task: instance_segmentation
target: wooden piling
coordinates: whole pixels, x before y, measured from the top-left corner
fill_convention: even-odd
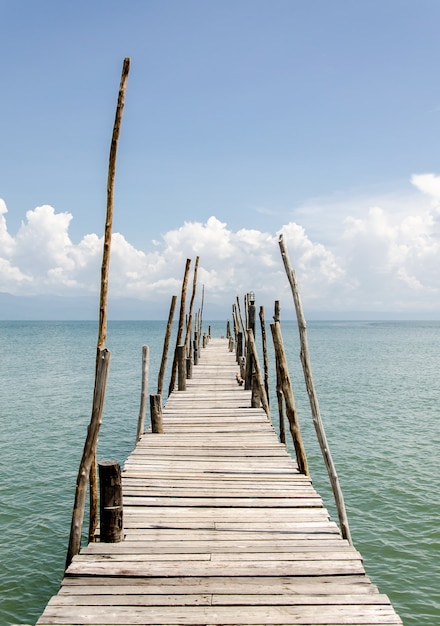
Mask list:
[[[144,345],[142,349],[142,368],[141,391],[141,396],[137,430],[136,441],[139,441],[145,429],[145,421],[147,401],[148,385],[149,361],[149,346]]]
[[[158,382],[157,393],[162,396],[164,378],[166,366],[168,352],[175,309],[177,298],[177,296],[172,296],[166,330],[163,349],[159,373],[158,378]]]
[[[280,377],[279,383],[281,388],[286,407],[286,414],[288,418],[290,430],[298,464],[299,471],[305,475],[309,475],[308,465],[304,446],[301,434],[293,392],[290,380],[279,321],[271,324],[271,328],[275,350],[277,357],[277,373]]]
[[[260,368],[258,358],[253,332],[250,328],[247,334],[250,353],[252,357],[254,370],[255,370],[256,379],[260,394],[261,404],[269,420],[271,420],[270,411],[269,405],[264,386]]]
[[[335,499],[342,536],[351,543],[352,542],[344,500],[337,473],[329,448],[322,419],[312,374],[306,327],[306,323],[303,311],[295,272],[291,265],[286,246],[284,241],[282,233],[279,238],[279,245],[288,280],[290,284],[296,312],[300,338],[301,348],[300,356],[308,395],[312,413],[313,422],[330,480]]]
[[[182,285],[180,306],[179,321],[176,340],[176,344],[171,373],[171,378],[169,386],[169,395],[171,394],[175,386],[177,370],[178,347],[181,343],[183,331],[185,314],[186,293],[189,274],[191,259],[187,259],[185,269]]]
[[[285,424],[284,401],[281,382],[282,377],[279,368],[278,358],[276,352],[275,353],[276,386],[277,403],[278,407],[279,419],[279,434],[281,443],[286,444],[286,431]],[[277,300],[274,305],[274,314],[273,318],[275,322],[280,322],[280,302]]]
[[[199,261],[199,256],[197,256],[195,262],[193,277],[193,282],[192,291],[189,308],[188,317],[188,321],[186,330],[185,341],[184,339],[185,350],[188,356],[191,357],[191,342],[192,330],[193,308],[196,293],[197,285],[197,276]],[[195,326],[195,332],[197,332],[197,323]]]
[[[264,307],[260,305],[259,314],[262,342],[263,360],[264,380],[264,384],[268,401],[270,405],[269,386],[269,363],[267,347],[266,330],[264,314]]]
[[[98,463],[99,471],[100,493],[100,541],[106,543],[116,543],[123,540],[123,505],[121,475],[120,465],[115,461],[102,461]]]
[[[97,343],[96,370],[100,353],[105,349],[107,328],[107,316],[108,284],[114,203],[114,190],[117,150],[123,111],[130,64],[130,58],[125,58],[123,63],[114,124],[110,148],[107,184],[107,203],[101,274],[98,339]],[[89,528],[88,535],[89,541],[93,541],[98,521],[98,495],[96,461],[96,453],[94,453],[89,473],[90,493]]]
[[[79,468],[77,479],[69,542],[66,560],[66,568],[71,564],[72,558],[80,551],[82,529],[87,488],[90,472],[95,453],[98,436],[101,423],[105,392],[108,373],[111,355],[109,351],[105,349],[98,354],[94,393],[91,419],[88,429],[82,457]]]
[[[162,403],[162,398],[161,394],[150,394],[150,410],[151,428],[153,434],[164,434],[163,422]]]
[[[186,391],[186,367],[185,350],[185,346],[182,344],[177,347],[177,359],[178,381],[178,391]]]

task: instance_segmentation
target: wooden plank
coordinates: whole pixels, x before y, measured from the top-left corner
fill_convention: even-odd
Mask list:
[[[226,570],[230,576],[295,576],[306,575],[321,576],[355,574],[364,573],[364,569],[360,560],[297,561],[283,562],[277,562],[262,560],[254,560],[238,562],[212,561],[191,561],[190,565],[187,561],[151,562],[115,562],[108,559],[97,561],[80,555],[75,557],[65,573],[69,575],[108,576],[152,576],[156,577],[165,576],[221,576]]]
[[[256,625],[263,624],[284,625],[288,624],[341,625],[402,624],[391,607],[380,605],[368,605],[292,606],[227,607],[219,606],[206,607],[193,605],[188,612],[183,612],[181,607],[166,606],[154,607],[97,606],[79,607],[61,607],[49,605],[45,613],[45,620],[38,622],[39,626],[58,624],[72,624],[83,625],[87,624],[116,625],[134,624],[153,625],[171,625],[175,624],[190,625],[220,624],[227,625]]]
[[[305,576],[295,577],[280,576],[272,577],[234,577],[230,576],[208,577],[138,577],[134,579],[127,577],[100,577],[68,576],[63,579],[60,593],[81,594],[90,590],[98,595],[109,593],[120,593],[123,587],[123,594],[145,594],[149,593],[156,594],[162,593],[166,594],[185,593],[194,594],[198,593],[205,594],[209,593],[232,594],[236,593],[247,594],[282,594],[290,595],[303,594],[328,595],[343,594],[367,594],[378,593],[377,589],[366,575],[346,575],[342,577],[335,576],[309,577]]]

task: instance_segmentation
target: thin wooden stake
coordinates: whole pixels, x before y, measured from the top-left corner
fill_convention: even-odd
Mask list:
[[[165,336],[162,356],[160,368],[158,378],[158,382],[157,393],[162,396],[163,385],[166,366],[169,344],[170,340],[175,308],[177,300],[177,296],[173,295],[172,298],[169,313]]]
[[[149,346],[144,345],[142,349],[142,369],[141,392],[140,408],[139,412],[137,432],[136,439],[136,443],[140,440],[145,431],[145,420],[147,403],[148,385],[149,363]]]
[[[254,336],[252,329],[248,329],[247,333],[250,352],[253,358],[256,379],[260,394],[261,405],[266,413],[268,420],[271,422],[270,409],[264,386],[258,359],[258,356]]]
[[[267,347],[266,331],[264,315],[264,307],[260,305],[259,314],[261,331],[262,341],[263,358],[264,374],[264,384],[268,401],[270,405],[269,390],[269,363]]]
[[[108,279],[109,275],[110,257],[114,202],[114,185],[115,179],[117,150],[123,111],[130,64],[130,58],[125,58],[123,63],[115,119],[110,148],[107,184],[107,206],[101,274],[100,306],[98,340],[97,345],[97,359],[100,352],[104,349],[106,344],[107,324]],[[98,522],[98,497],[96,455],[95,453],[90,471],[90,498],[89,541],[93,541]]]
[[[270,325],[273,338],[274,346],[277,357],[277,374],[279,377],[279,381],[286,407],[286,413],[289,421],[289,425],[298,465],[299,471],[305,475],[309,475],[308,465],[300,429],[293,392],[290,380],[283,342],[281,332],[280,323],[276,322]]]
[[[352,544],[350,531],[343,496],[338,477],[329,448],[322,419],[312,374],[305,320],[304,316],[295,272],[291,265],[287,250],[284,241],[282,233],[279,238],[279,245],[285,269],[291,288],[297,316],[301,347],[300,355],[303,369],[306,387],[309,398],[314,426],[329,476],[335,499],[342,536]]]
[[[197,283],[197,276],[199,261],[199,256],[197,256],[195,262],[193,278],[193,282],[192,293],[190,301],[188,316],[188,321],[184,344],[186,354],[191,357],[191,341],[192,329],[193,307],[196,293]],[[199,331],[198,330],[197,325],[195,325],[195,332]]]
[[[285,415],[284,410],[284,400],[282,391],[281,380],[281,375],[279,369],[278,357],[275,352],[276,379],[277,381],[276,389],[277,401],[279,416],[279,424],[280,442],[286,445]],[[275,300],[274,309],[274,316],[273,318],[275,322],[280,322],[280,302]]]
[[[179,320],[174,356],[169,387],[169,395],[173,392],[175,385],[177,372],[178,352],[178,347],[181,343],[184,325],[185,312],[186,294],[188,280],[191,261],[191,259],[187,259],[185,269],[183,281],[182,285],[181,298]]]

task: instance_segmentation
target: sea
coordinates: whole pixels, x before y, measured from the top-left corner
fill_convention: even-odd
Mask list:
[[[406,626],[440,626],[440,321],[312,321],[307,326],[312,371],[329,446],[343,492],[353,542],[363,556],[366,572],[382,593],[387,594]],[[56,594],[63,576],[77,473],[91,412],[98,323],[85,321],[2,321],[0,325],[0,626],[34,624],[52,595]],[[98,460],[115,459],[122,464],[135,445],[140,402],[143,345],[150,346],[149,393],[155,393],[166,325],[163,321],[113,321],[108,324],[107,347],[112,353],[103,418],[98,447]],[[313,482],[333,517],[337,521],[333,497],[314,429],[299,357],[299,342],[296,321],[281,322],[295,398]],[[267,328],[273,421],[278,421],[274,390],[271,333]],[[210,327],[212,336],[226,335],[226,321],[203,322],[203,333]],[[261,346],[261,331],[257,328],[257,344]],[[168,389],[169,368],[164,388]]]

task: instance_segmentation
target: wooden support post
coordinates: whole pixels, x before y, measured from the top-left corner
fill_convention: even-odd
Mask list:
[[[260,408],[261,406],[261,400],[259,387],[257,377],[254,371],[252,378],[252,384],[251,403],[251,407],[254,408]]]
[[[142,372],[141,393],[140,408],[138,420],[138,425],[137,430],[136,441],[139,441],[141,437],[145,431],[145,420],[147,400],[148,386],[149,360],[149,347],[145,344],[142,349]]]
[[[158,378],[158,384],[157,393],[162,396],[164,378],[167,359],[169,345],[174,315],[177,298],[174,294],[172,297],[167,325],[162,356],[160,368]]]
[[[113,543],[122,542],[124,533],[123,528],[123,504],[121,474],[119,463],[115,461],[102,461],[98,463],[99,470],[100,492],[100,542]]]
[[[101,268],[101,277],[97,350],[97,357],[96,366],[101,351],[105,349],[107,329],[107,316],[108,284],[112,235],[112,229],[114,206],[114,190],[117,150],[119,138],[130,64],[130,58],[125,58],[123,62],[114,124],[110,148],[107,182],[107,201],[102,263]],[[96,460],[96,450],[93,455],[92,462],[89,473],[90,491],[89,526],[88,534],[89,542],[93,541],[98,521],[98,494]]]
[[[177,347],[177,359],[178,381],[178,391],[186,391],[186,369],[185,348],[184,344]]]
[[[153,434],[164,434],[163,424],[162,403],[162,396],[159,394],[150,394],[150,410],[151,428]]]
[[[236,357],[237,363],[240,363],[240,359],[244,356],[243,347],[243,334],[240,330],[237,335],[236,352]]]
[[[195,262],[193,278],[193,285],[189,308],[187,329],[184,342],[185,348],[188,356],[191,356],[191,341],[192,327],[193,307],[196,293],[197,283],[197,276],[199,261],[199,256],[197,256]],[[197,331],[197,327],[196,325],[195,331]]]
[[[87,484],[95,453],[102,416],[106,385],[111,355],[109,351],[105,349],[98,354],[94,393],[91,419],[88,429],[82,457],[79,468],[77,479],[69,542],[66,560],[66,569],[70,564],[73,557],[79,553],[81,542],[82,529],[87,489]]]
[[[198,365],[199,357],[199,341],[198,337],[199,337],[197,330],[194,334],[193,349],[194,361],[194,365]]]
[[[271,419],[269,403],[268,402],[261,374],[255,342],[253,333],[250,328],[248,331],[248,340],[249,350],[253,360],[256,379],[258,384],[261,401],[262,406],[270,422]]]
[[[190,357],[186,357],[186,378],[188,379],[192,379],[193,371],[193,362],[191,358]]]
[[[276,384],[276,385],[276,389],[277,401],[279,416],[279,428],[280,442],[286,445],[287,442],[286,437],[285,421],[284,404],[284,399],[282,391],[281,379],[281,375],[279,369],[278,357],[275,351]],[[280,303],[277,299],[274,304],[274,316],[273,318],[275,322],[280,322]]]
[[[308,465],[305,450],[302,439],[296,408],[294,397],[289,375],[287,362],[279,322],[271,323],[271,328],[274,344],[275,351],[277,356],[278,372],[280,379],[280,384],[286,407],[286,412],[289,422],[290,430],[296,455],[299,471],[305,475],[309,475]]]
[[[246,358],[245,356],[241,356],[239,361],[240,373],[240,378],[241,380],[240,385],[243,385],[245,376],[246,374]]]
[[[267,347],[266,332],[265,322],[264,315],[264,307],[260,306],[259,314],[261,331],[262,341],[263,358],[264,370],[264,384],[268,401],[270,405],[269,388],[269,363]]]
[[[177,356],[178,348],[181,343],[183,331],[185,314],[185,307],[187,286],[191,261],[191,259],[187,259],[185,269],[184,276],[182,284],[181,297],[179,318],[179,322],[176,339],[176,344],[171,372],[171,378],[169,386],[169,395],[173,392],[175,385],[177,368],[178,354]]]
[[[320,412],[319,405],[312,374],[306,327],[306,323],[303,311],[295,272],[291,265],[286,246],[284,241],[282,233],[279,238],[279,245],[288,280],[290,284],[296,312],[300,338],[301,348],[300,356],[303,369],[306,387],[309,398],[314,426],[329,476],[333,492],[338,513],[342,536],[352,544],[352,540],[347,517],[344,500],[337,473],[329,448]]]

